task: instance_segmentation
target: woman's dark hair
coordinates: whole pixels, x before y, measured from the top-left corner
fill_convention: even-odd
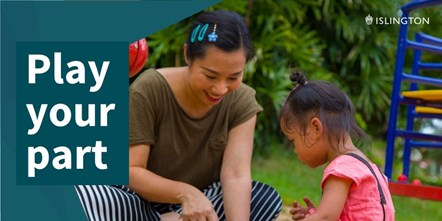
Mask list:
[[[328,139],[332,145],[337,144],[336,148],[343,144],[346,134],[349,134],[357,143],[367,141],[367,134],[359,127],[355,119],[355,110],[353,105],[348,96],[331,83],[320,81],[308,81],[303,73],[299,72],[292,73],[290,78],[295,84],[295,86],[288,96],[280,112],[280,120],[282,127],[290,130],[295,128],[300,129],[301,134],[305,136],[306,128],[312,117],[318,117],[325,127],[328,133]]]
[[[197,58],[204,58],[207,46],[214,45],[224,51],[229,52],[242,48],[244,48],[246,55],[246,59],[249,60],[253,55],[253,49],[246,24],[244,22],[243,18],[238,14],[234,12],[222,10],[217,10],[213,11],[207,11],[198,16],[195,22],[191,26],[189,30],[189,35],[186,42],[187,46],[187,56],[191,61]],[[214,30],[218,37],[214,42],[209,42],[208,37]],[[201,34],[201,39],[196,37]],[[207,27],[203,29],[204,25],[208,25]],[[216,30],[214,29],[216,24]]]

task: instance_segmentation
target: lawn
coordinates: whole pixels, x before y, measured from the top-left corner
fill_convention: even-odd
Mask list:
[[[302,196],[308,196],[316,203],[318,203],[321,195],[320,183],[323,167],[315,169],[311,169],[302,164],[297,158],[294,152],[283,148],[278,148],[274,147],[266,157],[255,155],[253,159],[252,175],[254,180],[260,181],[272,185],[280,194],[285,205],[289,206],[294,200],[302,201]],[[415,220],[424,221],[437,221],[442,220],[442,202],[417,199],[405,197],[393,196],[393,202],[395,206],[396,214],[396,220],[401,221]]]

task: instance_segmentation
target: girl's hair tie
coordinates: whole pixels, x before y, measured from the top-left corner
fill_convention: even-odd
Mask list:
[[[308,83],[307,80],[306,76],[300,71],[299,70],[295,70],[295,72],[290,75],[290,80],[296,84],[296,85],[300,85],[302,86],[307,84]]]

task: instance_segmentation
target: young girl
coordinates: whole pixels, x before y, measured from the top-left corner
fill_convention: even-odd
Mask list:
[[[294,73],[289,78],[297,85],[288,96],[280,114],[280,125],[285,135],[294,145],[294,150],[300,161],[312,168],[328,163],[324,171],[321,183],[322,191],[322,197],[318,207],[315,207],[308,197],[304,197],[306,208],[295,201],[290,211],[293,220],[311,221],[316,220],[351,220],[355,221],[368,220],[378,221],[383,220],[394,220],[394,208],[388,187],[387,178],[379,170],[352,142],[352,138],[357,139],[365,138],[366,134],[358,126],[354,117],[354,108],[350,99],[341,91],[330,83],[317,81],[307,82],[306,77],[301,73]]]

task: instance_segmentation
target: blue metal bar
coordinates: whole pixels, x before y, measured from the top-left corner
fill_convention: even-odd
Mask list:
[[[400,103],[404,104],[408,104],[412,105],[419,106],[429,107],[438,108],[442,109],[442,101],[437,102],[433,101],[428,101],[420,99],[416,99],[410,98],[401,97],[400,99]]]
[[[442,119],[442,114],[426,114],[420,113],[416,113],[414,114],[416,118],[437,118]]]
[[[433,78],[429,77],[412,75],[413,74],[402,73],[403,81],[406,81],[421,84],[429,85],[438,87],[442,87],[442,78]]]
[[[416,1],[412,1],[406,4],[401,7],[402,11],[408,13],[412,11],[420,8],[433,6],[435,5],[442,4],[442,0],[414,0]]]
[[[392,170],[394,157],[395,147],[394,148],[395,134],[396,136],[395,130],[397,123],[397,115],[399,106],[400,94],[400,89],[402,81],[403,65],[404,65],[406,48],[406,40],[408,29],[408,25],[401,25],[399,30],[398,41],[398,46],[396,56],[396,61],[394,71],[392,93],[390,109],[388,126],[386,148],[385,165],[384,172],[386,176],[390,179],[392,178]],[[401,17],[408,17],[408,13],[405,11]]]
[[[413,132],[401,130],[396,130],[396,136],[406,138],[412,139],[427,140],[433,141],[442,142],[442,136],[440,135],[422,134],[424,133]]]
[[[434,63],[424,62],[420,62],[419,65],[419,69],[432,70],[442,70],[442,63]]]
[[[412,48],[418,50],[422,50],[438,54],[442,54],[442,47],[437,46],[423,43],[421,43],[413,41],[407,40],[407,46],[408,48]]]
[[[424,42],[436,45],[442,46],[442,39],[437,37],[433,36],[420,32],[416,34],[419,35],[423,42]]]
[[[415,141],[411,140],[410,143],[412,147],[418,148],[422,147],[423,148],[442,148],[442,143],[438,142],[431,142]]]
[[[412,147],[410,143],[410,139],[405,139],[404,143],[403,158],[403,169],[402,174],[405,174],[408,178],[409,174],[409,168],[411,152]],[[408,105],[407,109],[406,128],[407,131],[413,131],[414,129],[414,117],[415,105]],[[414,50],[413,58],[412,63],[412,75],[414,76],[418,76],[419,74],[419,61],[421,60],[421,56],[422,52],[419,50]],[[417,83],[413,82],[410,85],[410,91],[415,91],[419,88],[418,87]],[[422,39],[419,35],[415,35],[416,41],[421,43]]]
[[[410,162],[411,152],[411,145],[409,143],[408,139],[406,139],[407,145],[404,145],[403,156],[403,161],[402,174],[407,175],[405,176],[409,177]]]

